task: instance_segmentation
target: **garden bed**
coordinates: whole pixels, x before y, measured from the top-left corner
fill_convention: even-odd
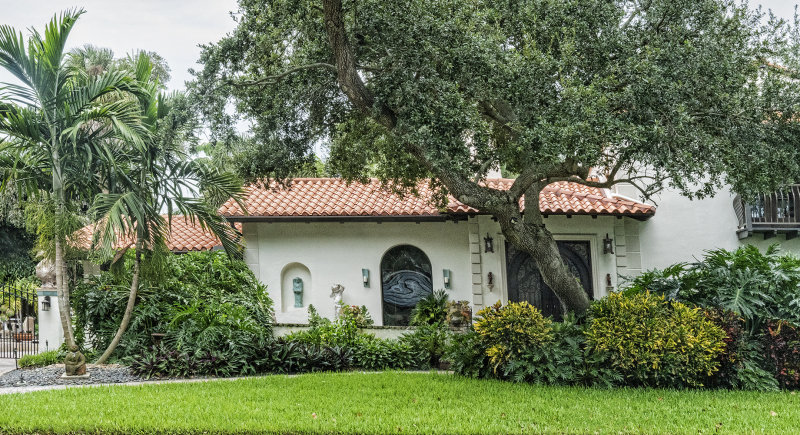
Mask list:
[[[63,364],[55,364],[44,367],[15,369],[0,376],[0,388],[17,387],[23,388],[36,386],[102,384],[134,382],[143,381],[144,379],[131,373],[130,369],[124,366],[116,365],[87,365],[88,378],[66,379],[61,377],[65,372]]]
[[[545,387],[486,380],[475,380],[445,374],[385,372],[381,373],[330,373],[293,376],[269,376],[222,382],[81,388],[3,396],[4,412],[0,414],[0,432],[9,434],[39,432],[56,433],[192,433],[205,431],[215,433],[541,433],[792,433],[800,426],[800,396],[790,392],[763,393],[736,391],[685,391],[654,389],[600,389],[569,387]]]

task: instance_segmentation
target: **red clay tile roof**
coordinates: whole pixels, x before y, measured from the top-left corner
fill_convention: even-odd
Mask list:
[[[234,201],[228,200],[219,210],[222,215],[234,220],[244,217],[343,217],[364,216],[387,217],[391,216],[422,217],[442,216],[448,214],[477,214],[477,210],[458,201],[451,196],[445,211],[441,212],[432,203],[432,192],[425,181],[418,184],[419,196],[409,194],[402,197],[382,190],[380,181],[374,178],[367,184],[355,182],[348,185],[344,180],[333,178],[296,178],[288,188],[273,184],[267,189],[252,185],[246,187],[246,198],[247,216]],[[549,185],[540,192],[540,209],[545,214],[581,214],[630,216],[646,219],[655,213],[655,207],[613,195],[606,190],[569,182],[557,182]],[[489,179],[485,183],[492,188],[506,190],[513,184],[514,179]]]
[[[208,230],[204,230],[196,221],[192,225],[192,221],[181,216],[173,216],[169,235],[167,241],[167,247],[174,252],[203,251],[222,246],[220,240]],[[78,247],[84,249],[92,249],[92,237],[94,230],[94,225],[87,225],[77,232],[74,244]],[[120,248],[126,244],[132,244],[132,241],[121,241],[117,243],[116,248]],[[241,224],[236,223],[236,228],[241,232]],[[165,219],[168,217],[163,215]]]

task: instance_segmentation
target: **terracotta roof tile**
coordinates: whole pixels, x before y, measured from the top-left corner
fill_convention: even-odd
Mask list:
[[[246,215],[235,201],[229,200],[219,210],[222,215],[233,219],[245,217],[294,217],[317,216],[340,217],[367,216],[440,216],[444,214],[480,213],[477,210],[462,203],[450,196],[446,209],[440,212],[433,204],[431,191],[426,181],[420,182],[417,187],[419,195],[408,194],[402,197],[382,189],[380,181],[374,178],[365,184],[354,182],[348,185],[343,179],[329,178],[299,178],[293,180],[289,187],[272,184],[268,188],[252,185],[246,187]],[[613,195],[609,191],[572,182],[556,182],[545,187],[540,193],[540,209],[545,215],[560,214],[622,215],[646,218],[655,214],[655,207]],[[490,179],[485,182],[488,187],[505,190],[512,186],[514,179]]]
[[[181,216],[173,216],[169,236],[167,240],[167,245],[170,250],[174,252],[201,251],[209,250],[221,246],[220,240],[208,230],[204,230],[199,224]],[[77,232],[73,243],[78,247],[84,249],[92,249],[92,236],[94,232],[94,225],[87,225]],[[127,244],[134,244],[129,240],[122,240],[115,245],[119,248]],[[241,224],[235,223],[236,228],[241,232]],[[168,216],[163,215],[164,219]]]

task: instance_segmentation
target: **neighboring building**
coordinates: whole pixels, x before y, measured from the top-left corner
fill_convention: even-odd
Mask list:
[[[193,221],[180,215],[173,215],[166,243],[169,250],[175,253],[181,254],[193,251],[202,251],[222,249],[222,245],[218,237],[200,225],[197,221]],[[80,248],[88,250],[93,248],[93,237],[95,229],[95,225],[87,225],[77,232],[75,239],[75,245]],[[115,248],[120,249],[125,246],[133,246],[133,240],[126,240],[116,243]],[[236,228],[241,230],[241,225],[236,224]],[[168,215],[162,215],[163,219],[168,219]]]
[[[246,246],[245,260],[257,277],[266,284],[275,303],[276,319],[279,323],[306,323],[308,305],[312,304],[324,315],[332,318],[334,311],[330,287],[339,284],[344,285],[343,303],[367,306],[377,325],[404,325],[415,302],[435,289],[445,289],[452,300],[468,300],[476,311],[497,301],[528,300],[548,314],[560,316],[560,303],[542,281],[531,259],[503,240],[499,225],[492,218],[451,198],[445,209],[439,210],[432,204],[432,193],[425,182],[419,184],[419,196],[400,197],[382,190],[379,181],[347,184],[342,179],[295,179],[288,188],[273,185],[266,189],[254,186],[247,187],[246,214],[231,200],[219,209],[229,220],[241,223]],[[559,182],[550,185],[540,193],[540,207],[567,263],[593,299],[604,296],[621,282],[620,276],[639,274],[643,263],[639,231],[655,213],[655,207],[634,201],[605,189],[592,188],[573,183]],[[486,183],[492,188],[508,189],[514,180],[489,179]]]

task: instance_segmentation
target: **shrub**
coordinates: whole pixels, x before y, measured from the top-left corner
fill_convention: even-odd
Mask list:
[[[410,344],[399,340],[385,339],[380,339],[370,336],[362,336],[353,347],[353,366],[359,368],[367,370],[404,369],[410,369],[421,368],[425,366],[424,355],[412,348]]]
[[[243,262],[229,259],[223,252],[211,251],[176,255],[168,254],[159,269],[154,268],[143,274],[136,305],[128,328],[114,354],[114,359],[135,356],[149,349],[152,343],[151,333],[166,333],[163,341],[167,347],[182,353],[223,352],[228,360],[241,360],[253,352],[253,345],[271,337],[272,303],[265,289]],[[86,344],[97,349],[104,349],[115,333],[124,312],[131,277],[132,253],[128,252],[123,269],[117,273],[105,272],[90,278],[76,288],[73,306],[76,312],[76,334],[89,331],[84,340]]]
[[[800,388],[800,328],[785,321],[773,321],[767,323],[765,332],[762,337],[768,367],[771,369],[781,388],[794,389]]]
[[[410,320],[410,325],[415,326],[442,324],[446,321],[448,297],[447,293],[443,290],[437,290],[419,301],[412,312]]]
[[[19,367],[25,368],[45,367],[54,364],[62,363],[65,356],[63,352],[56,350],[52,350],[33,355],[26,355],[20,358],[18,362]]]
[[[604,360],[593,356],[586,351],[586,338],[582,328],[577,322],[576,317],[567,315],[562,322],[555,322],[552,326],[552,340],[539,343],[525,348],[503,367],[503,377],[516,382],[525,382],[552,385],[572,385],[577,384],[610,387],[620,383],[622,379],[621,375],[614,370],[606,367]]]
[[[551,329],[552,321],[542,316],[540,311],[526,302],[513,303],[503,306],[498,302],[492,306],[487,307],[478,312],[479,320],[474,324],[474,329],[481,338],[486,348],[486,352],[495,369],[518,355],[524,349],[529,348],[552,339]]]
[[[779,255],[778,245],[772,245],[763,253],[753,246],[747,245],[733,251],[720,249],[708,251],[701,261],[688,265],[680,263],[661,270],[649,271],[634,279],[626,290],[625,294],[651,292],[663,295],[668,299],[710,308],[733,311],[745,319],[747,332],[752,335],[758,335],[767,319],[782,319],[800,325],[800,259],[791,255]]]
[[[432,368],[438,368],[445,351],[449,334],[448,328],[442,323],[424,324],[416,327],[414,331],[401,336],[400,341],[406,343],[415,351],[420,354],[420,357],[425,364]]]
[[[444,357],[451,365],[451,369],[457,374],[468,377],[477,378],[487,378],[492,376],[494,372],[487,353],[487,349],[481,336],[472,329],[462,334],[453,334],[446,349]]]
[[[348,305],[342,305],[340,309],[340,318],[351,319],[357,328],[364,328],[372,326],[374,322],[370,315],[366,306]]]
[[[618,293],[613,293],[607,297],[594,303],[590,308],[591,322],[585,332],[591,352],[599,357],[606,358],[611,368],[619,372],[630,385],[669,387],[702,386],[704,380],[720,369],[719,357],[725,347],[723,330],[707,319],[700,309],[694,309],[680,303],[669,303],[661,296],[645,293],[628,296]]]

